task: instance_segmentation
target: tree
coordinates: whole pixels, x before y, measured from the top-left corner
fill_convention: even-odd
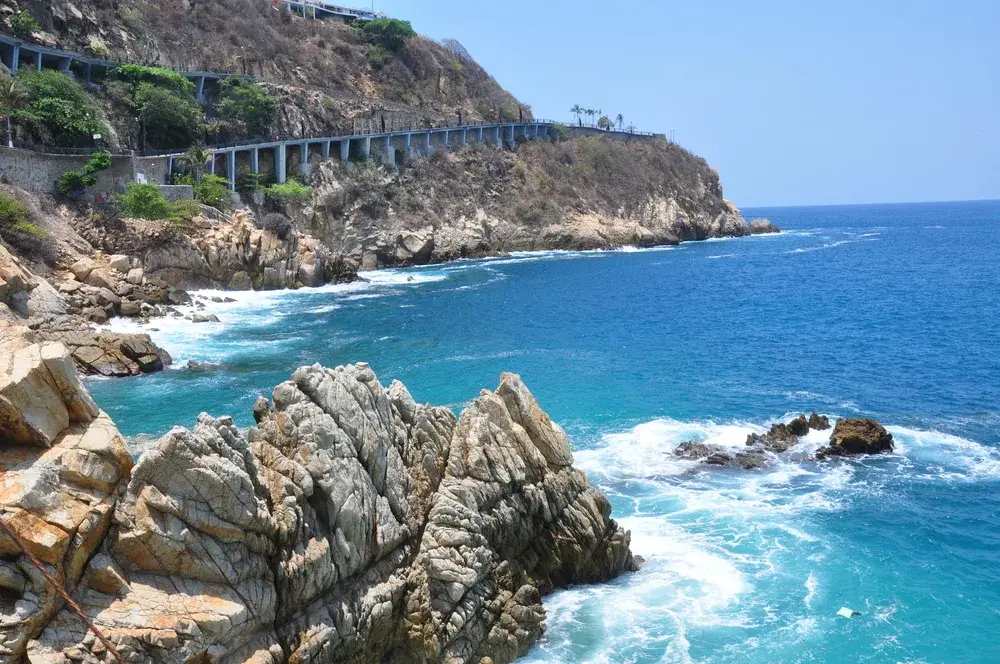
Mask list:
[[[28,94],[28,99],[23,108],[12,110],[12,114],[36,140],[67,147],[92,145],[94,133],[107,133],[101,110],[93,99],[78,82],[60,71],[48,70],[36,71],[22,68],[17,76],[19,83],[23,85]]]
[[[213,157],[213,150],[201,143],[190,146],[183,156],[182,159],[188,163],[195,174],[195,179],[200,184],[205,164]]]
[[[575,104],[571,109],[571,113],[575,116],[576,120],[579,121],[581,116],[585,113],[585,109],[579,104]]]
[[[624,124],[624,119],[623,115],[620,113],[616,116],[615,121],[616,125],[621,129],[623,128]]]
[[[134,101],[144,128],[145,144],[157,149],[181,148],[192,144],[200,133],[200,123],[202,119],[202,111],[193,99],[177,95],[168,89],[144,82],[139,84]]]
[[[586,108],[586,113],[589,119],[589,124],[594,124],[594,117],[596,114],[596,110],[588,108],[587,110]]]
[[[355,23],[362,35],[369,43],[378,45],[391,52],[397,52],[403,48],[408,40],[416,35],[410,22],[386,18],[363,22]]]
[[[613,125],[610,119],[606,116],[601,116],[598,122],[598,127],[607,131],[611,129]]]
[[[277,114],[279,106],[278,102],[263,85],[238,78],[228,78],[221,82],[221,97],[217,107],[218,114],[231,133],[246,138],[257,138],[266,136]]]
[[[23,107],[28,102],[28,92],[20,82],[12,77],[7,76],[0,79],[0,111],[4,115],[6,123],[6,131],[8,143],[8,147],[13,147],[12,135],[13,137],[12,115],[15,110]]]
[[[34,33],[41,32],[41,27],[28,12],[25,10],[13,15],[10,20],[12,32],[19,38],[25,40],[31,39]]]

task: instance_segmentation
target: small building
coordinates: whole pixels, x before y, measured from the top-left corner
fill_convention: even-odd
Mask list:
[[[369,10],[351,8],[326,0],[283,0],[288,8],[309,18],[329,20],[336,20],[346,23],[357,21],[370,21],[383,18],[388,18],[386,14]]]

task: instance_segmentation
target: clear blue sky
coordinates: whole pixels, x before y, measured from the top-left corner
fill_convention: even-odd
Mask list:
[[[678,142],[704,157],[719,170],[727,197],[742,206],[914,201],[1000,198],[1000,0],[957,0],[942,2],[879,0],[798,1],[745,0],[545,1],[375,0],[376,8],[412,22],[417,31],[435,39],[456,37],[498,80],[543,118],[566,119],[574,102],[624,116],[641,128],[665,132],[674,128]]]

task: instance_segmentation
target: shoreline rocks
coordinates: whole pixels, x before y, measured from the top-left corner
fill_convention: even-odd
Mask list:
[[[747,436],[746,445],[749,449],[741,451],[695,440],[682,443],[672,452],[678,458],[699,461],[705,465],[750,470],[765,468],[780,455],[791,451],[810,430],[822,431],[831,429],[829,417],[813,412],[809,416],[801,415],[786,423],[775,423],[766,433],[752,433]],[[845,418],[837,421],[830,438],[830,444],[817,450],[812,458],[818,461],[834,458],[891,453],[894,447],[892,436],[883,426],[874,420]]]
[[[127,661],[252,661],[261,664],[311,660],[365,662],[510,662],[525,653],[544,631],[543,595],[572,584],[603,582],[639,567],[629,548],[630,535],[613,521],[609,501],[575,468],[566,433],[549,419],[518,376],[504,373],[497,390],[482,392],[458,418],[448,408],[417,404],[401,382],[384,388],[368,365],[303,367],[254,406],[255,427],[241,432],[230,418],[201,415],[193,430],[176,428],[144,451],[134,465],[113,423],[96,408],[78,381],[67,350],[58,344],[32,345],[30,331],[21,336],[5,335],[0,362],[0,452],[0,515],[36,553],[62,575],[74,600]],[[71,610],[62,606],[12,542],[1,539],[0,581],[20,598],[16,604],[0,603],[0,635],[6,661],[104,661],[103,646]]]

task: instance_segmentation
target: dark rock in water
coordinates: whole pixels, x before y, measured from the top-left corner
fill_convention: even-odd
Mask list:
[[[802,436],[807,435],[810,428],[809,423],[805,415],[801,415],[788,423],[787,428],[796,436]]]
[[[774,453],[781,453],[786,451],[798,443],[798,436],[790,425],[779,423],[772,426],[770,430],[764,434],[749,434],[747,438],[746,445],[752,447],[758,447]]]
[[[750,470],[763,468],[768,465],[768,458],[765,452],[759,450],[755,450],[750,452],[741,452],[734,455],[724,451],[716,452],[707,457],[704,462],[709,465],[724,467],[739,468],[745,470]]]
[[[839,420],[834,428],[829,445],[817,451],[817,458],[822,459],[831,457],[889,453],[893,451],[894,445],[892,435],[879,423],[872,419],[853,419],[849,418]]]
[[[186,365],[188,369],[199,371],[208,371],[220,369],[222,364],[207,362],[202,362],[195,360],[189,360]]]
[[[826,430],[831,428],[830,422],[828,417],[814,412],[810,414],[808,421],[808,425],[810,429],[819,430]]]
[[[189,304],[192,300],[191,296],[185,291],[181,289],[170,287],[167,291],[167,300],[170,304],[179,305]]]
[[[707,458],[714,454],[720,453],[724,453],[724,449],[720,446],[708,444],[696,441],[689,441],[681,444],[676,448],[674,454],[681,458],[698,460]]]

